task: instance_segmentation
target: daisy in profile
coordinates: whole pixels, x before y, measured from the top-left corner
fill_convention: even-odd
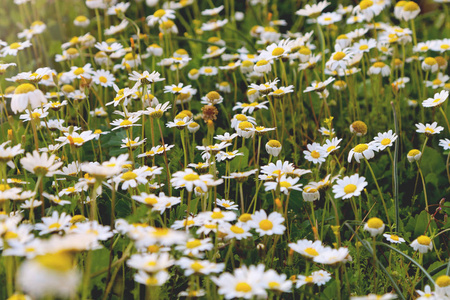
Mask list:
[[[333,192],[336,198],[348,199],[354,196],[359,196],[364,188],[369,184],[366,182],[365,177],[361,176],[361,178],[357,173],[351,176],[347,176],[342,179],[338,179],[333,187]]]
[[[226,209],[227,210],[238,210],[238,205],[234,202],[229,200],[221,199],[216,199],[216,203],[217,205],[222,207]]]
[[[330,280],[331,280],[331,274],[328,272],[323,270],[319,270],[319,271],[312,272],[310,276],[308,276],[300,275],[296,276],[296,288],[299,288],[305,285],[312,285],[314,284],[318,286],[321,286],[325,284]]]
[[[377,2],[369,0],[362,0],[359,4],[355,6],[353,10],[353,14],[363,14],[367,21],[368,21],[372,20],[375,16],[379,15],[383,9],[383,6],[379,5]]]
[[[446,298],[450,297],[450,276],[448,275],[442,275],[438,277],[435,282],[435,290],[436,296],[441,298],[444,299],[448,299]]]
[[[378,149],[378,151],[381,151],[387,148],[387,147],[391,147],[396,140],[397,140],[398,136],[390,130],[388,132],[380,133],[374,138],[374,144]]]
[[[440,92],[435,94],[433,98],[428,98],[428,99],[423,101],[422,104],[423,107],[434,107],[439,106],[446,101],[449,95],[449,92],[445,90],[443,90]]]
[[[326,86],[327,86],[336,79],[333,77],[329,77],[328,79],[323,82],[317,81],[313,81],[310,86],[307,87],[304,91],[304,93],[315,91],[317,92],[321,92],[325,90]]]
[[[328,154],[323,148],[321,145],[315,142],[307,145],[307,150],[304,150],[303,152],[305,156],[305,159],[314,163],[315,164],[319,163],[320,164],[325,161]]]
[[[311,4],[313,5],[306,4],[304,8],[297,11],[296,12],[297,15],[305,16],[311,18],[316,18],[321,15],[322,11],[331,3],[325,0],[320,2],[316,4]]]
[[[372,299],[381,300],[388,300],[397,299],[397,295],[390,293],[386,293],[388,294],[380,295],[374,294],[370,294],[366,296],[352,296],[351,295],[350,300],[374,300]]]
[[[367,75],[376,75],[380,74],[384,77],[386,77],[390,75],[391,71],[390,72],[390,67],[386,64],[382,62],[375,62],[369,69],[367,73],[369,74]]]
[[[121,128],[126,128],[124,129],[130,128],[134,126],[143,126],[140,124],[136,124],[136,122],[138,122],[140,118],[139,116],[133,116],[135,117],[130,116],[130,117],[122,119],[121,118],[117,119],[110,123],[110,124],[115,127],[112,129],[113,131],[118,129]]]
[[[325,248],[320,240],[314,241],[315,242],[305,239],[301,239],[303,240],[299,240],[295,243],[289,243],[289,248],[307,258],[312,259],[317,256],[322,252],[326,249]]]
[[[374,157],[375,153],[373,152],[378,151],[378,148],[374,145],[373,141],[369,143],[365,143],[359,144],[350,150],[348,157],[348,160],[349,164],[352,160],[353,157],[359,164],[361,159],[366,159],[368,160]]]
[[[264,183],[265,189],[267,191],[276,191],[279,185],[280,191],[287,195],[288,194],[293,190],[302,191],[301,186],[303,185],[301,184],[297,184],[300,178],[298,177],[295,178],[287,177],[283,175],[281,178],[277,178],[276,181],[269,181]]]
[[[433,248],[432,240],[427,236],[423,235],[421,235],[413,241],[410,245],[415,251],[419,251],[421,253],[427,253],[427,252],[432,250]]]
[[[256,212],[252,215],[252,219],[248,223],[248,225],[256,230],[257,233],[261,236],[277,234],[279,235],[283,234],[286,228],[282,223],[284,222],[284,218],[281,214],[277,212],[273,212],[269,215],[263,210],[259,210],[261,211]]]
[[[313,261],[317,263],[331,265],[336,265],[340,263],[343,263],[351,259],[350,257],[348,248],[342,247],[337,249],[333,249],[328,247],[324,251],[317,256],[313,258]]]
[[[444,131],[444,127],[440,126],[437,125],[437,122],[433,122],[432,124],[426,123],[425,125],[421,123],[415,124],[415,125],[417,128],[416,132],[419,133],[423,133],[427,136],[431,136],[435,134],[439,134],[443,129]]]
[[[405,242],[405,239],[402,238],[397,235],[393,234],[386,234],[386,233],[382,235],[391,243],[398,244]]]
[[[381,219],[374,217],[372,218],[371,218],[366,222],[364,226],[364,230],[369,232],[371,235],[373,237],[377,235],[382,234],[385,228],[385,225]]]
[[[14,94],[11,99],[11,108],[14,113],[22,112],[26,110],[30,105],[32,109],[39,108],[43,104],[47,104],[48,101],[42,91],[38,89],[33,85],[29,83],[23,83],[14,89]]]

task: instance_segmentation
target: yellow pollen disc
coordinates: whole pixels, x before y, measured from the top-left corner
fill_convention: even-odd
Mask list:
[[[183,89],[179,87],[175,87],[171,89],[175,92],[179,92]]]
[[[357,186],[353,184],[349,184],[344,187],[344,191],[347,195],[348,194],[355,192],[357,188]]]
[[[238,292],[248,293],[249,292],[253,289],[252,288],[248,283],[245,282],[241,282],[239,283],[235,286],[235,290]]]
[[[165,10],[161,9],[160,9],[158,10],[154,13],[155,18],[156,17],[159,18],[163,17],[166,13]]]
[[[36,90],[35,86],[29,83],[25,83],[20,85],[14,90],[15,95],[16,94],[24,94],[35,91]]]
[[[396,235],[391,235],[390,238],[391,239],[395,241],[399,241],[399,237]]]
[[[280,148],[282,146],[280,142],[277,140],[271,140],[267,143],[268,145],[269,146],[273,148]]]
[[[435,132],[433,128],[429,127],[426,127],[425,130],[425,132],[434,133]]]
[[[204,268],[205,267],[201,264],[197,262],[195,262],[191,264],[191,268],[196,272],[198,272]]]
[[[370,218],[367,223],[368,227],[371,228],[377,229],[382,227],[384,224],[382,220],[378,218],[374,217],[376,218]]]
[[[14,232],[10,231],[8,231],[4,234],[4,238],[7,239],[13,239],[18,237],[18,234]]]
[[[415,156],[421,153],[420,152],[418,149],[413,149],[408,152],[408,156]]]
[[[309,247],[304,250],[307,254],[308,254],[312,256],[318,256],[319,254],[316,249]]]
[[[75,75],[80,75],[84,73],[85,72],[83,68],[77,68],[74,72]]]
[[[196,248],[200,246],[201,246],[201,244],[200,240],[196,239],[193,240],[186,243],[186,248],[191,249]]]
[[[156,228],[156,229],[152,234],[154,235],[152,236],[161,237],[167,236],[168,232],[169,234],[169,229],[167,228]]]
[[[271,281],[273,282],[269,282],[269,284],[268,284],[270,289],[278,289],[280,286],[281,285],[277,282]]]
[[[436,59],[431,57],[427,57],[426,59],[425,57],[424,63],[430,66],[437,64],[437,63]]]
[[[18,49],[21,45],[18,43],[13,43],[9,46],[10,48],[11,49]]]
[[[313,282],[313,280],[312,276],[309,276],[304,279],[306,281],[304,282],[311,283]]]
[[[129,171],[122,174],[121,178],[125,180],[125,181],[132,180],[136,178],[137,178],[137,174],[131,171]]]
[[[36,112],[35,112],[31,114],[31,117],[35,119],[37,119],[42,115],[40,113]]]
[[[145,203],[148,204],[153,205],[158,203],[158,200],[156,198],[148,197],[144,199]]]
[[[446,44],[444,44],[440,45],[440,48],[443,49],[449,49],[450,47],[450,45]]]
[[[412,1],[408,2],[403,8],[404,11],[407,11],[412,12],[420,9],[420,8],[417,3],[416,3]]]
[[[333,60],[338,61],[342,60],[346,55],[344,52],[340,51],[338,52],[336,52],[333,56]]]
[[[431,239],[429,237],[422,235],[417,238],[418,243],[422,245],[429,245],[431,243]]]
[[[191,173],[186,175],[182,178],[187,181],[192,181],[199,180],[200,176],[199,175],[194,173]]]
[[[150,277],[146,280],[146,284],[149,285],[156,285],[158,284],[158,280],[154,277]]]
[[[372,6],[373,5],[373,1],[369,0],[365,0],[361,1],[359,5],[362,11],[363,10],[364,10]]]
[[[222,212],[220,211],[216,212],[214,212],[211,214],[211,218],[214,219],[220,219],[224,218],[224,216]]]
[[[367,45],[362,45],[358,48],[361,50],[366,50],[370,47]]]
[[[382,68],[386,65],[382,62],[377,62],[373,64],[373,67],[378,68]]]
[[[84,139],[80,137],[75,137],[77,138],[73,138],[72,137],[73,143],[77,143],[80,144],[84,142]]]
[[[380,143],[384,146],[385,146],[391,143],[391,139],[387,138],[384,138]]]
[[[368,149],[368,145],[366,144],[360,144],[358,145],[354,148],[354,152],[361,153]]]
[[[83,16],[79,16],[74,19],[78,22],[85,22],[87,19],[87,17]]]
[[[68,271],[73,268],[73,263],[72,256],[69,254],[65,252],[59,252],[57,253],[47,254],[45,255],[36,257],[36,261],[40,263],[43,266],[49,269],[51,269],[57,271],[64,272]]]
[[[52,224],[47,228],[52,229],[58,229],[62,226],[58,223],[54,223]]]
[[[263,220],[259,222],[259,226],[262,230],[267,231],[272,229],[273,228],[273,224],[270,220],[266,219],[264,220]]]
[[[237,114],[236,116],[235,114],[235,119],[239,121],[247,121],[247,117],[245,115],[241,114]]]
[[[235,225],[232,225],[230,228],[231,231],[236,234],[241,234],[245,232],[244,229]]]
[[[206,73],[212,73],[213,71],[213,69],[211,68],[205,68],[204,71]]]
[[[99,79],[100,82],[105,83],[107,82],[107,78],[104,76],[100,76]]]
[[[450,276],[444,275],[442,275],[437,278],[435,282],[437,286],[441,287],[446,287],[450,286]]]
[[[289,188],[293,185],[287,181],[283,181],[281,182],[280,183],[280,187],[285,188]]]
[[[330,152],[336,148],[336,147],[332,145],[333,146],[329,146],[326,151],[329,152]]]
[[[285,51],[283,48],[279,47],[275,48],[272,52],[272,56],[278,56],[282,55]]]
[[[302,46],[298,52],[303,55],[309,55],[311,54],[311,50],[308,47]]]
[[[263,66],[268,64],[268,61],[264,60],[261,60],[257,62],[256,65],[257,66]]]
[[[320,153],[318,151],[314,150],[312,151],[311,152],[311,157],[312,157],[316,159],[320,158]]]
[[[124,120],[118,125],[123,126],[128,126],[132,125],[132,122],[128,120]]]
[[[239,221],[241,222],[245,222],[244,223],[250,220],[252,220],[252,215],[247,213],[242,214],[239,218]]]
[[[242,121],[244,122],[239,123],[238,128],[242,130],[246,130],[250,128],[253,128],[253,126],[250,122],[246,121]]]

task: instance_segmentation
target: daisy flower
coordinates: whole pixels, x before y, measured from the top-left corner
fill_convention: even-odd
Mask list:
[[[313,272],[312,272],[310,276],[298,275],[296,279],[296,288],[300,288],[304,285],[310,284],[314,284],[318,286],[321,286],[327,283],[331,278],[331,274],[326,271],[321,270]]]
[[[238,210],[238,205],[233,202],[233,201],[222,199],[216,199],[216,205],[220,206],[226,209],[227,210]]]
[[[343,140],[336,137],[335,137],[330,140],[331,139],[327,139],[322,147],[322,149],[324,149],[328,155],[333,152],[339,149],[340,148],[339,143]]]
[[[426,85],[427,87],[431,87],[433,89],[443,88],[444,87],[446,83],[450,78],[448,75],[443,75],[442,73],[438,73],[437,78],[431,81],[426,81]]]
[[[307,258],[313,259],[315,257],[325,250],[325,248],[320,240],[314,241],[314,242],[309,240],[304,239],[300,240],[299,240],[295,243],[290,243],[288,244],[289,248]]]
[[[447,100],[448,96],[449,96],[449,92],[445,90],[443,90],[440,92],[435,94],[433,98],[428,98],[428,99],[423,101],[422,103],[423,107],[435,107],[440,105]]]
[[[122,190],[126,190],[130,187],[132,188],[136,188],[138,184],[146,184],[148,181],[147,177],[149,174],[146,167],[141,167],[141,168],[128,171],[113,178],[113,180],[115,183],[116,188],[118,188],[119,183],[122,183]]]
[[[409,151],[407,155],[407,158],[409,162],[419,161],[422,155],[421,151],[420,151],[417,149],[413,149]]]
[[[138,122],[140,118],[139,116],[133,116],[135,117],[130,116],[130,117],[122,119],[115,119],[112,123],[111,121],[110,125],[114,126],[113,131],[116,130],[120,128],[129,128],[133,126],[143,126],[140,124],[136,124],[137,120]]]
[[[446,299],[443,297],[450,297],[450,276],[446,275],[442,275],[438,277],[435,282],[435,290],[436,296],[440,297],[444,299]]]
[[[406,241],[402,238],[394,234],[383,234],[383,235],[390,243],[399,244],[404,242]]]
[[[349,258],[349,252],[348,248],[343,247],[336,249],[328,248],[317,256],[313,257],[313,261],[317,263],[330,265],[334,265],[338,264],[342,262],[346,262]]]
[[[431,73],[434,73],[438,71],[439,69],[439,65],[436,59],[432,57],[426,57],[423,61],[421,66],[424,71],[431,71]]]
[[[421,235],[413,241],[410,245],[415,251],[419,251],[421,253],[426,253],[431,250],[433,249],[433,247],[432,240],[428,237],[424,235]]]
[[[269,181],[264,183],[265,189],[267,191],[276,191],[279,185],[280,191],[287,195],[288,194],[293,190],[302,191],[301,186],[303,185],[301,184],[297,184],[300,178],[296,177],[296,178],[287,177],[284,175],[280,177],[282,178],[277,178],[276,181]]]
[[[210,66],[204,66],[199,69],[199,74],[201,75],[210,76],[214,76],[218,74],[218,68]]]
[[[140,141],[140,136],[139,136],[134,139],[134,140],[127,137],[127,138],[121,140],[122,144],[121,143],[121,148],[126,148],[135,149],[146,142],[146,138],[145,138]]]
[[[246,114],[247,113],[251,114],[255,111],[259,110],[260,109],[268,109],[268,107],[264,104],[268,103],[268,101],[264,101],[259,103],[258,102],[246,103],[236,102],[236,104],[233,108],[233,110],[237,110],[240,109],[242,110],[242,114]]]
[[[303,152],[305,156],[305,159],[314,163],[315,164],[319,163],[320,164],[325,161],[328,154],[323,148],[321,145],[315,142],[311,144],[306,145],[308,150],[304,150]]]
[[[371,38],[372,39],[362,39],[357,42],[354,43],[352,47],[352,51],[355,53],[368,53],[369,51],[377,46],[377,43],[375,39]]]
[[[212,249],[213,245],[210,238],[200,239],[190,238],[185,242],[175,247],[176,250],[181,251],[184,255],[197,257],[200,256],[201,252],[208,251]]]
[[[304,93],[310,92],[314,91],[321,92],[332,82],[336,79],[333,77],[329,77],[328,79],[323,82],[317,81],[313,81],[310,86],[307,87],[304,91]]]
[[[265,147],[268,154],[274,156],[274,157],[278,157],[282,149],[282,145],[281,144],[278,140],[272,140],[274,139],[270,140],[266,143]]]
[[[421,133],[423,133],[428,136],[431,136],[435,134],[439,134],[443,129],[444,131],[444,127],[440,126],[437,125],[437,122],[433,122],[432,124],[426,123],[426,125],[425,125],[421,123],[415,124],[415,125],[417,128],[416,132]]]
[[[375,62],[369,69],[367,73],[369,74],[367,75],[376,75],[380,74],[384,77],[386,77],[390,75],[391,71],[389,66],[382,62]]]
[[[359,144],[350,150],[348,157],[348,162],[351,163],[353,156],[356,161],[356,162],[360,163],[360,160],[364,158],[368,160],[374,157],[374,151],[378,151],[378,148],[372,143],[374,142],[371,142],[367,144],[365,143]]]
[[[354,196],[359,196],[364,188],[369,184],[366,182],[365,177],[361,176],[361,178],[357,173],[351,176],[347,176],[342,179],[338,179],[333,187],[333,192],[336,198],[348,199]]]
[[[154,71],[151,73],[147,72],[149,71],[145,71],[142,73],[138,73],[137,71],[133,71],[129,76],[129,80],[132,81],[136,81],[136,83],[133,88],[137,89],[142,85],[148,85],[157,82],[166,80],[164,79],[166,78],[161,78],[159,72]]]
[[[286,87],[273,88],[274,90],[267,95],[272,96],[276,99],[280,99],[283,98],[286,94],[294,92],[294,87],[295,86],[291,85]]]
[[[297,15],[305,16],[311,18],[316,18],[321,15],[322,11],[329,5],[330,5],[330,2],[326,1],[322,1],[318,3],[310,5],[306,4],[304,8],[297,11],[296,12]]]
[[[114,75],[110,72],[109,71],[100,69],[101,70],[94,71],[92,75],[93,82],[104,87],[109,87],[113,86],[115,79]]]
[[[274,43],[270,45],[264,50],[263,50],[259,56],[259,60],[263,59],[268,61],[270,60],[277,59],[282,57],[286,57],[286,56],[291,50],[292,41],[288,39],[284,40],[281,40],[278,44]]]
[[[332,53],[330,59],[327,61],[326,66],[329,69],[333,71],[340,68],[345,70],[349,62],[353,55],[350,48],[342,48],[340,45],[336,44],[335,47],[335,52]]]
[[[39,235],[44,235],[48,233],[54,232],[58,232],[66,230],[70,227],[72,217],[64,212],[61,213],[61,216],[57,211],[53,211],[52,216],[50,217],[43,217],[42,220],[43,223],[39,223],[35,225],[35,229],[39,231]]]
[[[287,280],[287,275],[285,274],[278,274],[275,270],[271,269],[270,269],[264,273],[264,276],[262,280],[263,284],[266,288],[275,292],[281,293],[286,292],[290,292],[292,288],[292,282],[291,280]]]
[[[156,23],[162,23],[167,21],[171,19],[175,19],[175,11],[170,9],[157,9],[153,15],[147,17],[147,21],[149,26],[153,27]]]
[[[282,223],[284,222],[284,218],[281,214],[277,212],[273,212],[269,215],[263,210],[259,210],[261,211],[256,212],[252,215],[252,219],[248,223],[248,225],[256,230],[256,231],[260,236],[277,234],[279,235],[283,234],[286,228]]]
[[[342,20],[342,15],[339,14],[335,12],[329,12],[325,13],[322,13],[317,19],[317,23],[318,23],[323,26],[327,26],[333,24]]]
[[[199,187],[205,191],[208,189],[205,181],[211,180],[214,177],[210,174],[200,175],[189,168],[187,168],[183,171],[178,171],[172,175],[171,183],[175,186],[180,187],[185,187],[189,192],[193,192],[194,187]]]
[[[380,5],[374,1],[370,0],[362,0],[359,4],[355,6],[353,10],[353,14],[363,14],[367,21],[368,21],[372,20],[375,16],[379,15],[383,9],[383,6]]]
[[[48,102],[44,95],[42,91],[38,89],[33,85],[29,83],[24,83],[15,88],[14,93],[11,99],[11,108],[14,113],[22,112],[26,110],[29,104],[33,110]]]
[[[38,176],[52,177],[59,168],[64,162],[56,162],[56,156],[51,154],[50,158],[46,152],[41,154],[40,155],[38,151],[34,150],[32,154],[28,153],[27,152],[26,156],[21,158],[20,162],[24,169]]]
[[[387,148],[387,147],[391,147],[398,137],[395,133],[392,132],[392,130],[387,131],[389,132],[379,133],[374,139],[374,144],[378,149],[378,151],[381,151]]]
[[[374,217],[372,218],[371,218],[366,222],[364,226],[364,230],[368,231],[371,235],[373,237],[382,233],[383,233],[384,229],[385,229],[385,225],[381,219]]]
[[[17,56],[18,52],[19,51],[27,48],[32,46],[32,44],[27,40],[28,41],[20,42],[15,42],[1,49],[0,52],[3,56],[7,56],[9,55],[13,56]]]
[[[350,300],[386,300],[397,299],[397,295],[390,293],[389,293],[382,295],[370,294],[366,296],[354,296],[350,297]]]

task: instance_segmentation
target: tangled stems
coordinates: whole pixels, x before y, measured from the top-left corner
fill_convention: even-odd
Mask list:
[[[376,185],[378,192],[382,201],[382,202],[385,212],[388,222],[390,229],[391,227],[391,223],[387,208],[384,198],[382,193],[375,175],[371,166],[367,159],[364,156],[364,159],[368,167]]]

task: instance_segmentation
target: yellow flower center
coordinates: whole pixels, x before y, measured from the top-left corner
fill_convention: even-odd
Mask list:
[[[336,52],[333,56],[333,59],[337,61],[339,61],[343,59],[346,55],[344,52],[340,51]]]
[[[432,128],[427,126],[425,129],[425,132],[433,133],[436,131]]]
[[[80,137],[75,137],[77,138],[73,138],[72,137],[73,143],[77,143],[80,144],[84,142],[84,139]]]
[[[380,143],[384,146],[385,146],[391,143],[391,139],[387,138],[384,138]]]
[[[437,286],[442,287],[446,287],[450,286],[450,276],[446,275],[441,275],[443,276],[438,277],[435,282]]]
[[[235,290],[238,292],[242,292],[247,293],[251,291],[252,289],[252,288],[248,283],[244,282],[240,282],[235,286]]]
[[[267,143],[268,145],[269,146],[273,148],[280,148],[282,146],[280,142],[277,140],[271,140]]]
[[[263,220],[259,222],[259,226],[262,230],[267,231],[272,229],[273,228],[273,224],[270,220],[266,219],[264,220]]]
[[[372,6],[373,5],[373,1],[369,0],[365,0],[361,1],[359,5],[362,11],[363,10],[364,10]]]
[[[395,241],[399,241],[399,237],[396,235],[390,235],[390,239],[391,239]]]
[[[84,73],[85,72],[83,68],[77,68],[74,72],[75,75],[80,75]]]
[[[21,45],[18,43],[13,43],[9,46],[10,48],[11,49],[18,49]]]
[[[160,9],[158,10],[154,13],[155,18],[156,17],[159,18],[163,17],[166,13],[165,10],[161,9]]]
[[[256,64],[256,66],[263,66],[268,64],[268,61],[266,60],[259,60]]]
[[[272,281],[271,283],[270,281],[268,285],[270,289],[278,289],[280,288],[280,284],[278,282]]]
[[[222,212],[220,211],[215,211],[211,214],[211,218],[214,219],[220,219],[224,218],[224,216]]]
[[[431,57],[428,57],[424,59],[425,64],[426,64],[430,66],[437,64],[437,63],[436,59]]]
[[[212,73],[213,71],[213,69],[211,68],[205,68],[204,71],[206,73]]]
[[[381,219],[374,217],[375,218],[370,218],[367,223],[368,227],[371,228],[377,229],[382,227],[384,223],[383,222]]]
[[[20,85],[15,89],[14,93],[17,94],[24,94],[35,91],[36,90],[35,86],[29,83],[25,83]]]
[[[418,149],[413,149],[408,152],[408,156],[415,156],[421,153],[420,152]]]
[[[431,239],[428,237],[424,235],[422,235],[417,238],[418,243],[422,245],[429,245],[431,243]]]
[[[362,45],[358,48],[361,50],[366,50],[370,47],[369,46],[365,44],[363,45]]]
[[[105,76],[101,76],[100,75],[99,80],[101,83],[106,83],[107,82],[107,78]]]
[[[245,232],[244,229],[235,225],[232,225],[230,228],[231,231],[236,234],[241,234]]]
[[[132,125],[132,122],[127,119],[125,120],[124,120],[118,125],[123,126],[128,126]]]
[[[280,183],[280,187],[284,188],[288,188],[287,189],[291,187],[293,185],[287,181],[283,181],[281,182]]]
[[[32,118],[34,119],[38,119],[41,115],[41,114],[37,112],[33,112],[31,115]]]
[[[358,145],[354,148],[354,152],[361,153],[368,149],[368,145],[366,144],[360,144]]]
[[[58,229],[62,226],[57,222],[52,224],[49,226],[49,229]]]
[[[412,12],[420,9],[417,3],[416,3],[412,1],[408,2],[403,8],[404,11],[407,11]]]
[[[311,156],[316,159],[320,158],[320,153],[318,151],[314,150],[311,152]]]
[[[326,151],[329,152],[330,152],[336,148],[333,144],[332,146],[329,146]]]
[[[239,123],[238,128],[239,126],[239,129],[246,131],[247,129],[252,128],[253,128],[253,126],[250,122],[246,121],[242,121],[244,122]]]
[[[311,276],[309,276],[305,278],[305,282],[308,283],[312,283],[313,281],[313,277]]]
[[[201,264],[197,262],[195,262],[191,264],[191,268],[196,272],[198,272],[204,268],[205,267]]]
[[[122,174],[121,178],[125,180],[125,181],[132,180],[136,178],[137,178],[137,174],[131,171],[129,171]]]
[[[242,214],[239,218],[239,221],[244,222],[244,223],[250,220],[252,220],[252,215],[247,213]]]
[[[73,266],[73,262],[72,257],[70,254],[63,252],[57,252],[59,253],[45,254],[47,255],[38,256],[35,260],[45,267],[49,269],[62,272],[69,271]]]
[[[201,246],[201,241],[197,239],[195,239],[186,243],[186,248],[191,249],[196,248],[200,246]]]
[[[386,65],[382,62],[377,62],[373,64],[373,67],[378,68],[382,68]]]
[[[152,197],[148,197],[144,199],[144,200],[146,204],[154,205],[158,203],[158,200],[156,198]]]
[[[308,254],[312,256],[318,256],[319,254],[316,249],[309,247],[304,250],[307,254]]]
[[[198,174],[194,173],[191,173],[186,175],[182,178],[187,181],[192,181],[199,180],[199,178],[200,178]]]
[[[272,52],[272,56],[278,56],[282,55],[285,51],[284,49],[280,47],[276,47]]]
[[[350,194],[356,191],[357,187],[355,184],[349,184],[344,187],[344,191],[346,194]]]
[[[78,22],[85,22],[87,19],[87,17],[83,16],[79,16],[74,19]]]

